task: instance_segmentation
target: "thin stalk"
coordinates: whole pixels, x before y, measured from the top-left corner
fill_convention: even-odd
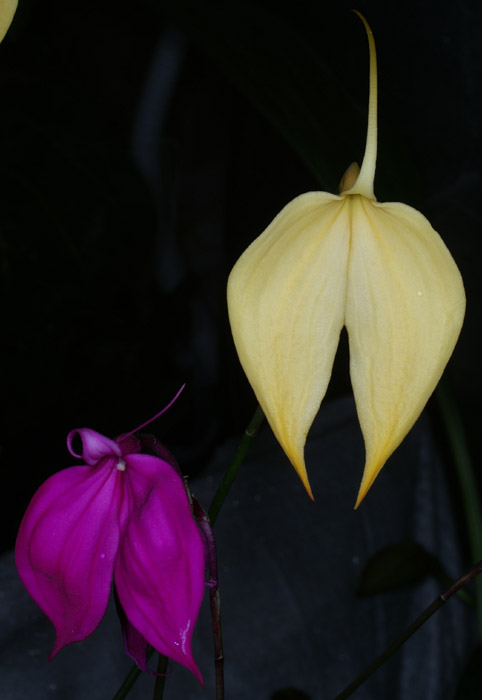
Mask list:
[[[480,561],[460,578],[444,592],[435,599],[409,626],[394,642],[390,647],[389,647],[380,655],[351,683],[333,700],[345,700],[364,682],[391,656],[431,617],[434,613],[438,611],[447,600],[464,586],[477,577],[482,571],[482,561]]]
[[[478,561],[482,559],[482,510],[479,492],[480,488],[476,478],[473,464],[470,455],[463,425],[456,403],[446,380],[442,380],[439,385],[436,393],[441,415],[456,467],[464,508],[472,561]],[[475,587],[477,621],[479,638],[482,639],[482,578],[476,580]]]
[[[214,661],[215,665],[216,693],[216,700],[224,700],[224,659],[222,643],[222,638],[220,616],[220,598],[219,591],[216,586],[216,589],[210,589],[210,605],[211,619],[215,651],[215,657]]]
[[[207,514],[197,500],[192,496],[193,513],[197,522],[204,540],[206,555],[206,561],[208,572],[208,577],[207,586],[209,590],[211,623],[213,637],[215,674],[216,700],[224,700],[224,660],[220,608],[220,599],[218,587],[218,573],[216,547],[215,540],[210,521]]]
[[[135,683],[142,672],[138,666],[134,664],[129,671],[126,676],[122,684],[116,694],[111,700],[125,700],[125,699]],[[152,647],[148,647],[147,655],[147,659],[149,659],[154,651]]]
[[[141,673],[141,670],[134,664],[126,676],[122,684],[112,700],[125,700],[125,699],[137,680]]]
[[[209,508],[208,515],[211,525],[214,525],[226,497],[237,475],[247,453],[264,419],[264,415],[260,406],[258,406],[243,435],[231,462],[227,469]]]
[[[157,673],[153,695],[153,700],[162,700],[165,683],[167,668],[168,660],[166,656],[162,654],[159,654],[157,668]]]

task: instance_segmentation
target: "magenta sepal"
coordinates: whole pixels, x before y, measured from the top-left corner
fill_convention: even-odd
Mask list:
[[[50,477],[35,494],[21,523],[16,545],[16,561],[19,574],[31,596],[51,620],[56,630],[56,639],[51,658],[68,643],[84,639],[95,629],[104,614],[113,580],[126,619],[139,636],[133,637],[130,651],[141,668],[146,666],[145,650],[149,644],[160,652],[190,669],[203,684],[202,677],[192,655],[191,641],[204,590],[205,563],[201,535],[193,518],[183,481],[170,464],[158,457],[139,453],[140,445],[135,438],[115,442],[88,428],[69,433],[68,446],[73,455],[72,438],[76,433],[82,441],[82,457],[90,466],[71,467]]]

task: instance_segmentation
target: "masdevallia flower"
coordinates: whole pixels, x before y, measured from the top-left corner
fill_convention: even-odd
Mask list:
[[[84,639],[93,632],[104,615],[113,580],[118,611],[122,625],[127,652],[143,670],[147,670],[148,645],[190,669],[202,684],[202,677],[191,652],[191,640],[205,588],[205,561],[202,537],[193,517],[183,480],[166,451],[164,458],[141,453],[141,443],[130,434],[112,440],[89,428],[69,432],[67,442],[70,453],[84,461],[85,465],[68,468],[50,477],[36,492],[21,522],[15,552],[18,572],[30,595],[52,622],[56,631],[56,639],[50,659],[67,644]],[[74,453],[72,442],[76,434],[82,440],[81,455]]]
[[[326,392],[341,331],[345,325],[349,338],[351,380],[366,451],[366,463],[356,505],[360,503],[385,463],[414,424],[438,382],[459,336],[465,311],[465,297],[462,278],[446,246],[425,217],[410,206],[399,203],[378,203],[373,192],[377,142],[377,85],[375,45],[370,29],[362,16],[367,32],[370,50],[370,94],[366,149],[361,169],[353,163],[342,178],[339,195],[322,192],[305,193],[287,204],[262,234],[243,253],[230,274],[227,291],[229,319],[240,362],[273,431],[312,498],[304,457],[304,446],[311,425]]]

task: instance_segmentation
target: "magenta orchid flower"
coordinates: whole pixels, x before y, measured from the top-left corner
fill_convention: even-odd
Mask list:
[[[192,655],[191,641],[205,586],[205,560],[202,537],[193,517],[184,483],[167,451],[161,453],[162,457],[141,453],[141,444],[131,433],[112,440],[88,428],[70,431],[67,440],[68,449],[74,457],[82,458],[85,464],[68,468],[50,477],[36,492],[22,520],[16,544],[16,563],[19,574],[30,595],[52,622],[56,631],[56,639],[50,659],[68,643],[82,640],[92,633],[104,615],[113,581],[127,652],[143,670],[147,670],[147,645],[187,667],[203,683],[202,677]],[[72,444],[75,436],[79,436],[82,443],[81,455],[74,452]]]

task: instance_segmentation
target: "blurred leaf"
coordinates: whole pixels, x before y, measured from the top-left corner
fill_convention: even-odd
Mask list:
[[[447,583],[450,581],[439,561],[416,542],[404,541],[387,547],[381,550],[370,559],[360,578],[358,596],[369,596],[405,588],[419,583],[428,576],[433,576]]]
[[[482,696],[482,645],[478,645],[463,673],[455,696],[455,700],[479,700]]]

